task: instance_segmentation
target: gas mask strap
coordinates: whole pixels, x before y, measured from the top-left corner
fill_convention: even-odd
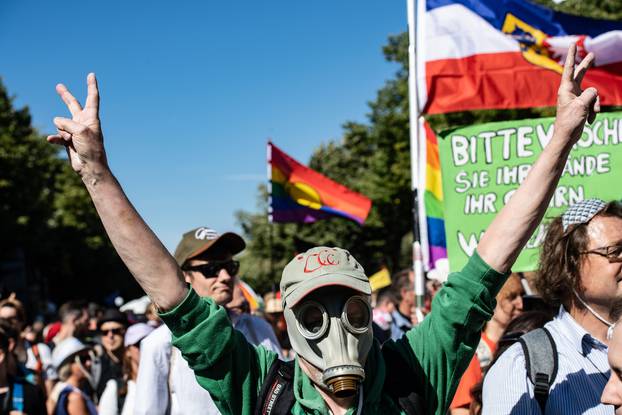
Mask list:
[[[359,396],[356,415],[360,415],[362,414],[363,402],[363,386],[361,385],[359,385]]]

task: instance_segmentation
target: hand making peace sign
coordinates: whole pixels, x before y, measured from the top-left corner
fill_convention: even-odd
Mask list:
[[[573,43],[569,48],[564,67],[561,81],[558,93],[557,112],[555,124],[555,131],[558,136],[563,137],[568,137],[573,144],[580,139],[586,119],[590,123],[595,120],[596,113],[600,112],[600,103],[597,90],[591,87],[583,91],[581,88],[582,81],[587,71],[592,65],[594,61],[594,57],[593,53],[589,53],[575,69],[576,49],[576,44]]]
[[[73,119],[58,117],[54,118],[54,123],[57,128],[58,133],[47,137],[48,142],[65,146],[72,168],[82,176],[97,174],[103,169],[107,168],[107,164],[98,111],[99,107],[99,95],[96,77],[92,72],[87,77],[88,92],[84,109],[80,104],[63,84],[58,84],[55,89],[67,106]]]

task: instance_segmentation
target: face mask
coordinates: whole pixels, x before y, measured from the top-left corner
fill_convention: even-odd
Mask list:
[[[368,296],[356,295],[347,295],[341,290],[321,290],[319,295],[316,291],[302,300],[292,309],[286,306],[284,313],[292,346],[298,355],[322,371],[322,385],[338,397],[350,396],[356,392],[360,383],[365,379],[364,364],[373,342],[371,323],[372,312]]]

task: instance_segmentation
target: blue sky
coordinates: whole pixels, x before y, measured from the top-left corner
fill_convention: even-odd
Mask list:
[[[45,134],[53,132],[52,117],[68,113],[54,91],[55,83],[64,82],[80,101],[84,102],[86,73],[93,71],[98,75],[101,97],[101,115],[110,166],[141,214],[169,248],[173,250],[182,232],[203,224],[221,231],[238,230],[233,213],[239,209],[256,211],[257,185],[266,179],[265,145],[269,136],[282,149],[305,164],[317,145],[341,137],[341,125],[348,120],[366,121],[367,103],[398,68],[384,61],[381,49],[389,35],[406,30],[406,1],[353,0],[301,2],[297,1],[190,1],[178,2],[148,1],[0,1],[0,49],[4,51],[0,75],[18,107],[29,105],[35,127]]]

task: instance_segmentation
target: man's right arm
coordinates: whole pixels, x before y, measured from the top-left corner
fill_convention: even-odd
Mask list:
[[[84,109],[63,84],[57,86],[57,91],[67,106],[72,115],[71,119],[58,117],[53,120],[59,133],[48,137],[49,142],[65,146],[71,166],[80,176],[92,200],[110,239],[117,252],[134,277],[160,310],[169,310],[182,301],[188,292],[180,269],[174,259],[143,220],[127,198],[123,190],[109,168],[106,157],[99,117],[99,93],[96,79],[94,73],[87,76],[88,93]]]

